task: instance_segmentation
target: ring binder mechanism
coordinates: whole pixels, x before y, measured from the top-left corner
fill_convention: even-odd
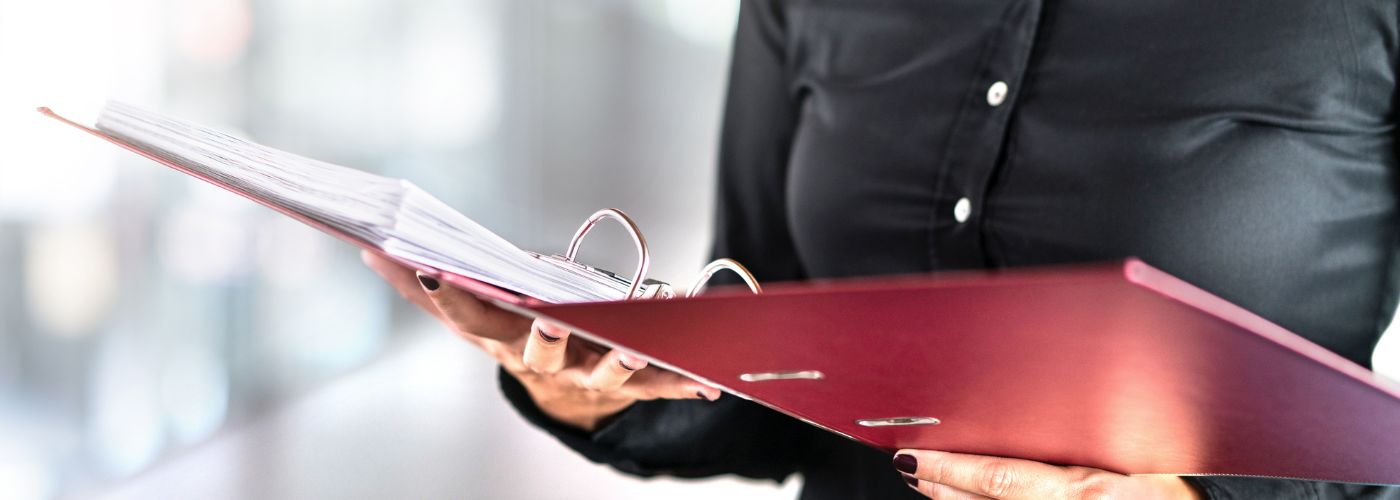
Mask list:
[[[687,297],[698,295],[706,286],[713,275],[722,270],[729,270],[739,275],[753,293],[758,294],[763,292],[757,280],[750,271],[737,261],[727,258],[720,258],[704,266],[687,292]]]
[[[544,255],[519,248],[409,182],[322,162],[262,146],[206,127],[153,113],[119,102],[107,102],[94,128],[78,124],[43,107],[39,112],[177,170],[243,196],[332,235],[426,273],[443,276],[447,282],[515,310],[528,309],[530,301],[561,303],[677,297],[672,285],[646,277],[651,263],[647,242],[635,222],[619,209],[603,209],[590,216],[574,234],[564,255]],[[583,240],[596,224],[606,219],[617,221],[629,232],[638,253],[638,264],[630,278],[577,262],[576,257]],[[753,275],[732,259],[721,259],[704,266],[686,295],[696,295],[716,272],[727,269],[739,274],[756,294],[760,289]]]
[[[536,257],[563,267],[569,271],[583,274],[595,273],[629,287],[626,297],[630,299],[674,298],[676,294],[670,284],[657,280],[645,278],[651,262],[646,241],[637,224],[621,210],[609,208],[598,211],[588,218],[574,234],[565,256],[530,253]],[[594,226],[603,219],[613,219],[622,224],[632,238],[638,250],[639,263],[631,281],[611,271],[585,265],[577,262],[576,256],[583,239]],[[739,275],[753,293],[761,293],[761,287],[750,271],[737,261],[727,258],[719,258],[703,267],[687,290],[686,297],[698,295],[707,285],[710,278],[720,271],[729,270]]]
[[[552,255],[531,254],[546,261],[559,265],[572,272],[585,273],[596,273],[625,285],[629,288],[625,296],[628,299],[639,298],[671,298],[675,296],[669,284],[645,278],[650,266],[650,256],[646,241],[636,223],[621,210],[608,208],[598,211],[588,218],[575,233],[564,256]],[[576,257],[583,239],[594,226],[603,219],[612,219],[622,224],[632,238],[638,252],[638,265],[630,282],[613,272],[585,265],[577,262]]]

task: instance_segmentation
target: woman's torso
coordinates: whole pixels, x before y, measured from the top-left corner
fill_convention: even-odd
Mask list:
[[[1226,298],[1361,364],[1368,364],[1375,342],[1394,309],[1397,241],[1394,117],[1397,5],[1393,0],[1063,1],[984,0],[792,1],[784,6],[786,63],[800,108],[786,179],[787,221],[804,272],[814,278],[988,267],[1045,265],[1135,256]],[[845,440],[823,436],[804,466],[805,498],[889,498],[911,494],[888,468],[888,457]],[[1009,83],[1006,100],[993,107],[987,92],[996,81]],[[957,214],[964,197],[970,210]]]
[[[803,268],[812,277],[867,275],[967,268],[1042,265],[1138,256],[1364,365],[1395,303],[1396,188],[1393,116],[1397,10],[1394,0],[1255,0],[1212,2],[1013,1],[791,1],[786,7],[786,45],[793,94],[802,101],[787,176],[788,221]],[[992,107],[986,93],[996,80],[1011,84],[1005,102]],[[966,221],[958,222],[959,200],[966,198]]]

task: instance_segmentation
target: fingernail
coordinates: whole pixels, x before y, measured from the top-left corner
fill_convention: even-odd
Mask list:
[[[918,485],[918,479],[912,476],[903,476],[905,480],[909,487],[917,489]]]
[[[629,366],[628,361],[629,357],[625,356],[619,356],[618,361],[620,366],[624,369],[630,371],[635,371],[643,367],[644,367],[644,362],[640,362],[639,360],[633,360],[633,364],[642,365],[637,367]]]
[[[538,333],[541,339],[547,343],[554,343],[559,341],[561,337],[552,336],[548,334],[542,329],[537,329]]]
[[[918,466],[917,460],[914,456],[905,454],[899,454],[894,457],[893,462],[894,467],[899,471],[908,474],[913,474],[917,472]]]
[[[429,291],[436,291],[440,286],[439,281],[433,278],[422,274],[418,274],[418,279],[423,287]]]
[[[705,395],[703,391],[697,391],[696,395],[701,399],[709,400],[708,396]]]

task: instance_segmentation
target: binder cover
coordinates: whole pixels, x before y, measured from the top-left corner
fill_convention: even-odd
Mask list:
[[[1400,389],[1371,372],[1261,318],[1135,259],[1116,264],[1056,269],[772,286],[759,296],[737,291],[677,300],[540,305],[538,312],[597,342],[637,352],[655,364],[682,372],[810,423],[882,449],[915,448],[1022,458],[1058,464],[1089,466],[1122,473],[1221,474],[1400,484]]]

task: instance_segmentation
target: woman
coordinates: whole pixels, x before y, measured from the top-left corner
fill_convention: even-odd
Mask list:
[[[1101,261],[1133,255],[1224,297],[1364,366],[1396,306],[1397,240],[1394,110],[1398,11],[1394,0],[1089,1],[991,0],[745,0],[738,29],[721,148],[718,224],[714,255],[743,261],[763,281]],[[588,457],[634,474],[694,477],[728,473],[779,480],[797,472],[805,477],[804,499],[965,498],[1400,498],[1395,488],[1256,478],[1127,476],[1091,469],[918,450],[886,455],[617,353],[598,355],[569,348],[569,332],[514,316],[373,258],[368,262],[406,296],[500,359],[502,388],[524,416]]]

